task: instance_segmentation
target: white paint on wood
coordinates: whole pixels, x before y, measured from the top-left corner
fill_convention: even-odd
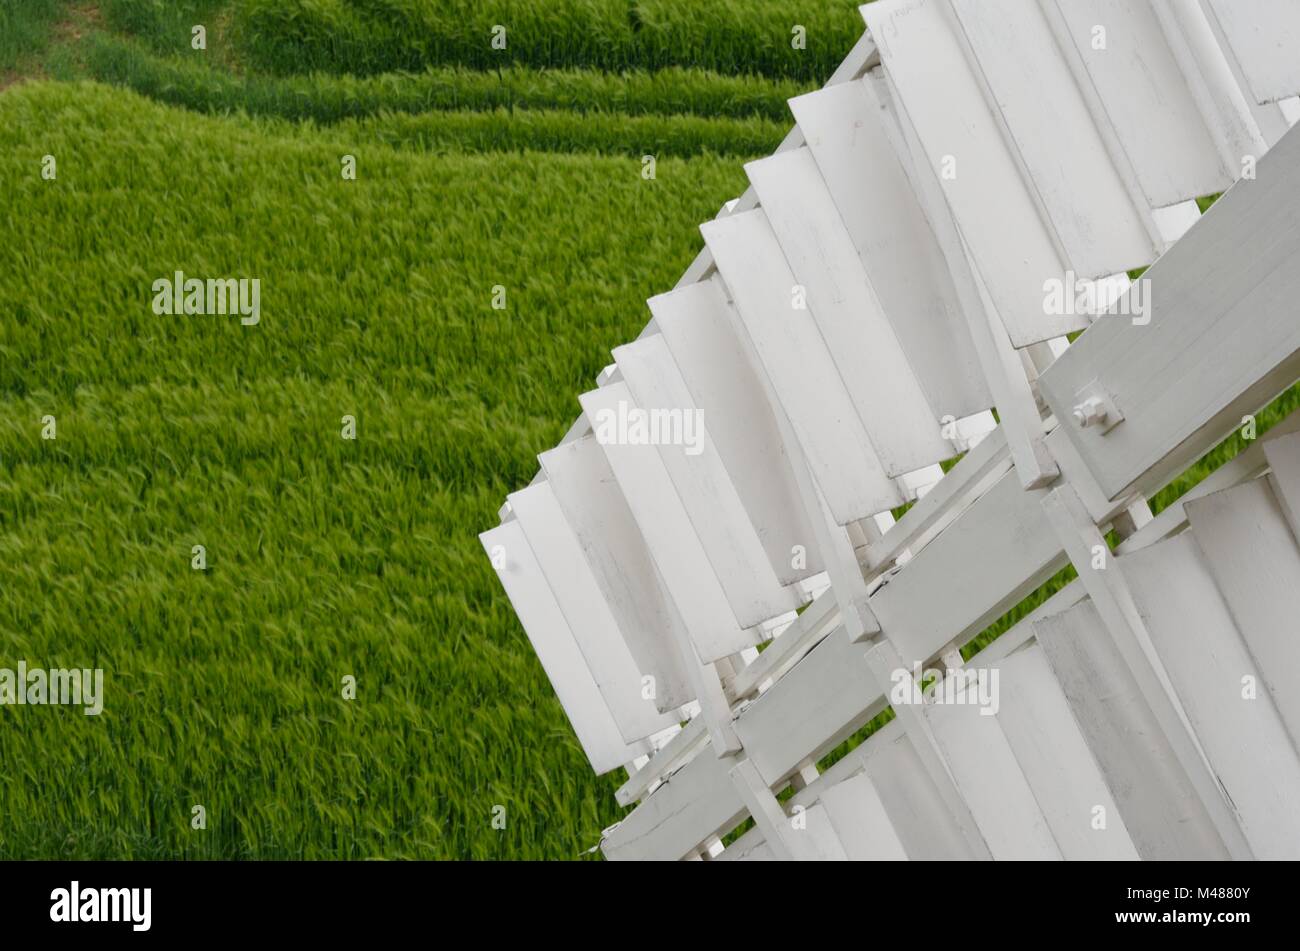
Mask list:
[[[965,842],[966,850],[980,858],[991,858],[990,845],[985,839],[963,790],[959,789],[957,777],[949,761],[948,756],[923,708],[912,703],[893,703],[892,709],[908,742],[913,748],[934,789]],[[866,662],[880,690],[890,696],[896,686],[910,692],[917,686],[912,666],[906,666],[888,637],[880,637],[872,644],[866,654]]]
[[[734,758],[715,756],[705,750],[673,774],[609,832],[600,845],[606,859],[677,861],[697,850],[709,836],[728,832],[743,820],[746,810],[729,776]]]
[[[1165,241],[1170,245],[1182,237],[1202,217],[1197,203],[1194,199],[1168,207],[1155,209],[1154,213],[1158,226]],[[1127,279],[1121,291],[1108,298],[1112,301],[1118,301],[1128,289]]]
[[[717,857],[717,861],[773,861],[777,860],[771,849],[764,840],[760,829],[753,827],[730,845]]]
[[[1034,643],[1006,657],[999,666],[1000,678],[999,708],[996,717],[1061,852],[1066,860],[1135,860],[1139,858],[1119,810],[1070,711],[1069,704],[1040,646]]]
[[[626,642],[643,676],[654,676],[655,700],[659,711],[668,713],[694,698],[683,662],[675,646],[674,628],[680,629],[682,622],[654,566],[654,562],[608,464],[593,435],[564,444],[540,456],[541,465]]]
[[[958,454],[953,446],[941,436],[941,412],[928,404],[854,247],[810,150],[803,148],[747,164],[746,169],[796,281],[805,292],[807,306],[888,476],[896,477]]]
[[[1268,463],[1264,455],[1276,440],[1300,430],[1300,414],[1293,413],[1277,423],[1261,438],[1206,476],[1184,495],[1168,505],[1148,523],[1114,549],[1120,555],[1143,548],[1175,533],[1186,525],[1186,503],[1267,473]],[[1276,495],[1281,499],[1277,483],[1269,473],[1268,477]]]
[[[918,755],[896,720],[866,742],[876,749],[865,770],[879,793],[881,802],[905,852],[914,861],[988,858],[987,851],[973,851]]]
[[[870,602],[881,626],[899,650],[905,664],[927,661],[969,629],[972,636],[1035,588],[1066,563],[1063,553],[1045,518],[1039,501],[1043,491],[1023,491],[1014,472],[1009,472],[874,594]]]
[[[906,551],[917,552],[956,518],[970,502],[980,497],[1010,470],[1011,463],[1004,433],[999,429],[959,461],[937,485],[906,512],[901,519],[878,539],[859,550],[859,557],[868,576],[872,577]]]
[[[1243,699],[1242,675],[1260,675],[1215,586],[1193,537],[1187,533],[1119,559],[1132,581],[1134,596],[1147,622],[1150,634],[1210,763],[1224,789],[1255,856],[1261,859],[1294,859],[1300,856],[1300,811],[1295,808],[1296,789],[1300,789],[1300,762],[1270,696],[1262,690],[1254,700]]]
[[[757,633],[740,627],[655,445],[633,444],[619,437],[602,443],[599,426],[596,437],[637,524],[659,574],[663,578],[687,632],[702,661],[710,664],[757,642]],[[635,403],[625,383],[614,383],[582,395],[579,401],[594,427],[601,415],[644,410]]]
[[[821,803],[848,859],[858,861],[898,861],[908,859],[906,851],[890,820],[876,787],[864,771],[824,790],[821,795]]]
[[[816,575],[824,569],[779,430],[756,367],[747,356],[728,312],[732,307],[716,276],[650,299],[649,306],[695,403],[704,412],[709,434],[783,584],[793,583]],[[795,567],[794,547],[802,547],[807,565]]]
[[[655,752],[616,792],[616,801],[621,805],[626,806],[644,797],[664,779],[700,752],[709,734],[702,718],[698,714],[666,740]]]
[[[793,307],[792,289],[796,283],[765,214],[757,209],[700,226],[734,301],[737,313],[793,427],[813,475],[838,523],[842,525],[898,506],[903,499],[884,470],[810,312]]]
[[[807,861],[825,860],[843,857],[842,849],[836,854],[823,851],[825,837],[812,834],[809,827],[795,828],[791,818],[784,811],[752,763],[742,758],[731,768],[731,776],[738,793],[758,827],[762,830],[766,842],[777,858]]]
[[[1277,439],[1264,442],[1262,451],[1271,470],[1270,481],[1280,505],[1296,539],[1300,541],[1300,434],[1293,434]]]
[[[481,534],[480,539],[490,558],[498,546],[504,550],[504,566],[497,571],[508,596],[594,771],[598,774],[609,772],[649,750],[647,743],[625,743],[587,667],[575,640],[518,523],[511,522]]]
[[[904,163],[908,177],[930,221],[958,293],[979,364],[992,391],[1022,485],[1033,488],[1045,485],[1059,473],[1043,442],[1042,422],[1036,400],[1007,330],[973,264],[967,244],[959,230],[940,187],[939,171],[929,163],[912,123],[901,106],[887,74],[879,70],[879,78],[873,87],[879,102],[887,104],[893,120],[884,124],[895,153]]]
[[[781,678],[778,687],[759,696],[738,716],[735,727],[748,756],[765,780],[774,785],[791,773],[805,760],[816,758],[847,737],[885,707],[884,699],[863,657],[864,647],[850,643],[842,632],[833,632]]]
[[[944,5],[928,0],[906,0],[898,3],[869,5],[862,11],[880,49],[887,73],[898,95],[895,105],[916,132],[925,154],[917,157],[940,175],[939,184],[991,298],[1015,346],[1022,347],[1085,327],[1085,319],[1045,315],[1043,281],[1053,277],[1063,278],[1070,265],[1057,250],[1056,235],[1039,210],[1035,197],[1022,177],[1020,167],[982,93],[980,78],[973,72]],[[955,161],[955,176],[942,177],[948,158]],[[1095,277],[1118,270],[1112,266],[1085,276]]]
[[[1230,169],[1238,167],[1240,157],[1247,154],[1259,156],[1268,148],[1250,104],[1215,33],[1213,24],[1200,3],[1187,0],[1150,0],[1150,4],[1206,124],[1222,131],[1216,140],[1225,165]]]
[[[727,471],[712,436],[709,417],[694,402],[661,335],[653,336],[613,351],[635,403],[643,410],[699,414],[700,426],[697,445],[665,443],[657,446],[658,453],[741,628],[749,628],[792,611],[802,603],[797,592],[783,587],[769,561],[760,538]]]
[[[1070,706],[1073,715],[1117,805],[1118,811],[1140,857],[1149,860],[1223,860],[1230,857],[1134,678],[1091,601],[1087,600],[1070,609],[1034,622],[1036,637]]]
[[[963,418],[992,406],[992,397],[981,373],[953,281],[933,231],[882,124],[893,120],[875,96],[872,77],[865,78],[792,99],[790,105],[852,242],[897,339],[938,417]]]
[[[763,682],[782,675],[791,666],[804,656],[839,622],[838,606],[833,592],[827,590],[820,595],[756,658],[739,672],[728,686],[728,694],[734,701],[758,692]]]
[[[1252,412],[1300,376],[1300,322],[1295,320],[1294,302],[1300,295],[1300,136],[1293,130],[1259,162],[1257,181],[1241,181],[1218,200],[1214,208],[1143,275],[1144,280],[1129,295],[1141,293],[1149,306],[1149,322],[1135,325],[1128,317],[1101,318],[1039,378],[1040,392],[1107,497],[1115,500],[1133,488],[1148,494],[1234,428],[1246,412]],[[1070,421],[1081,389],[1095,383],[1124,412],[1124,419],[1111,429],[1083,428]]]
[[[1067,263],[1082,277],[1095,278],[1151,263],[1158,251],[1142,218],[1148,209],[1135,203],[1094,119],[1088,102],[1056,45],[1052,26],[1039,5],[1018,0],[951,0],[957,28],[962,32],[977,63],[970,66],[982,77],[992,98],[987,104],[1000,112],[1004,131],[1029,177],[1024,186],[1035,190],[1064,248]],[[979,167],[964,172],[979,174]],[[1055,274],[1042,274],[1039,281]]]
[[[606,602],[578,542],[560,508],[549,483],[544,480],[509,496],[518,522],[577,643],[585,661],[626,742],[633,742],[677,724],[675,716],[658,712],[653,701],[643,698],[642,674]]]
[[[1222,191],[1234,180],[1238,171],[1222,162],[1215,139],[1217,130],[1208,128],[1150,5],[1122,0],[1045,0],[1054,5],[1064,23],[1071,42],[1103,104],[1106,118],[1120,142],[1153,209]],[[1105,27],[1105,49],[1094,49],[1094,26]]]
[[[1300,670],[1300,550],[1267,480],[1256,480],[1194,500],[1186,508],[1193,536],[1254,662],[1259,692],[1267,691],[1294,741],[1300,740],[1300,692],[1295,690],[1294,677]]]
[[[947,762],[962,798],[967,803],[994,860],[1058,860],[1063,857],[995,716],[984,716],[976,705],[935,703],[921,707]]]
[[[1271,103],[1300,93],[1300,6],[1292,0],[1208,0],[1208,4],[1236,58],[1241,64],[1250,91],[1256,103]]]

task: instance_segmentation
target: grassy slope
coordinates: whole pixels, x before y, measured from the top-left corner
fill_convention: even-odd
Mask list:
[[[417,73],[394,72],[362,77],[321,72],[283,77],[252,72],[234,73],[203,53],[182,48],[165,54],[150,50],[142,40],[106,33],[91,34],[85,46],[86,70],[92,78],[126,86],[151,97],[201,111],[219,112],[245,110],[252,114],[327,122],[385,111],[415,113],[443,110],[522,108],[570,110],[576,114],[691,115],[712,118],[762,118],[790,125],[788,99],[808,90],[808,84],[787,80],[721,75],[698,69],[672,67],[655,71],[636,70],[617,74],[584,69],[540,69],[519,65],[484,71],[455,66],[431,68]]]
[[[496,68],[504,63],[551,67],[583,66],[614,70],[632,67],[696,66],[729,74],[746,73],[806,80],[825,80],[863,32],[856,0],[709,0],[705,3],[676,0],[234,0],[234,26],[250,59],[262,67],[283,74],[309,69],[371,73],[455,63],[478,68]],[[505,27],[505,48],[494,48],[492,41],[496,27]],[[794,27],[803,27],[803,49],[792,45]],[[142,0],[115,0],[135,5]]]
[[[48,45],[55,22],[61,10],[61,0],[4,0],[0,5],[0,84],[10,71],[22,69],[29,66],[33,58],[45,50]]]
[[[644,298],[672,283],[698,247],[696,224],[743,184],[737,162],[663,161],[656,182],[643,181],[637,160],[586,156],[435,156],[342,140],[331,132],[199,117],[102,87],[29,83],[0,95],[0,228],[23,237],[0,250],[0,461],[0,657],[107,668],[107,710],[98,721],[70,709],[9,708],[0,758],[0,816],[2,856],[571,856],[617,817],[610,780],[594,779],[475,539],[507,492],[532,478],[535,453],[557,441],[613,341],[631,338],[644,322]],[[151,281],[174,271],[261,278],[263,321],[247,329],[231,317],[157,317],[150,312]],[[211,827],[202,837],[188,829],[192,803],[207,805]],[[338,155],[358,152],[359,181],[340,180]],[[360,440],[339,439],[339,418],[356,414]],[[190,547],[207,545],[210,570],[190,570]],[[57,182],[36,174],[44,153],[59,157]],[[358,676],[360,700],[340,700],[340,678]],[[58,440],[38,439],[44,414],[58,417]],[[506,312],[488,306],[495,283],[509,288]],[[490,828],[493,804],[508,806],[507,830]]]

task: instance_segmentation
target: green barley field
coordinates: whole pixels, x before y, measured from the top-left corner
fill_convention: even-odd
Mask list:
[[[477,541],[506,493],[527,483],[578,412],[576,396],[648,318],[644,299],[672,285],[701,245],[697,225],[744,188],[743,162],[771,151],[789,128],[785,100],[820,84],[858,35],[861,21],[852,2],[713,2],[702,15],[690,0],[274,0],[0,0],[0,665],[104,668],[104,711],[0,705],[0,858],[581,858],[619,817],[615,777],[594,777]],[[259,278],[261,319],[154,313],[152,283],[175,274]],[[791,24],[806,24],[807,50],[790,50]],[[493,24],[507,24],[506,50],[490,47]],[[643,155],[657,156],[656,178],[642,178]],[[205,807],[207,829],[192,829],[193,806]],[[343,416],[355,418],[356,440],[342,439]],[[344,155],[355,157],[355,181],[340,174]],[[192,568],[194,545],[206,549],[206,569]]]
[[[576,396],[647,319],[644,299],[671,286],[702,244],[696,226],[744,188],[743,161],[771,152],[789,127],[785,100],[822,83],[862,31],[854,0],[152,0],[0,0],[0,665],[104,668],[104,709],[0,706],[0,858],[582,858],[621,813],[612,795],[621,777],[595,778],[476,538],[578,414]],[[153,282],[175,274],[259,279],[260,320],[153,312]],[[1261,423],[1263,427],[1298,401],[1292,392]],[[657,156],[656,178],[643,178],[643,155]],[[194,806],[205,807],[206,829],[192,828]],[[505,48],[493,47],[494,26],[506,25]]]

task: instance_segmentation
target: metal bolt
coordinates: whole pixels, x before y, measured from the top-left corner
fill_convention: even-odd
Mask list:
[[[1106,419],[1107,411],[1102,400],[1097,397],[1091,397],[1075,407],[1072,415],[1076,423],[1083,428],[1100,423]]]

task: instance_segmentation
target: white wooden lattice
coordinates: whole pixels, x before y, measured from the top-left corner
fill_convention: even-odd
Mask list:
[[[702,227],[705,249],[673,290],[651,300],[652,322],[580,401],[584,414],[481,539],[595,770],[628,769],[618,802],[636,807],[601,842],[607,859],[1300,858],[1300,629],[1300,418],[1289,417],[1154,518],[1145,501],[1300,376],[1300,132],[1300,6],[1283,0],[882,0],[861,9],[869,29],[824,89],[790,102],[797,125],[775,155],[746,166],[752,188]],[[961,648],[1067,564],[1079,577],[968,659]],[[895,718],[820,775],[815,763],[889,707]],[[1102,317],[1073,306],[1082,287],[1115,303]],[[923,670],[941,672],[936,695],[912,687]],[[1228,189],[1203,220],[1192,200]],[[754,827],[723,849],[719,838],[749,817]],[[627,420],[659,420],[643,440]]]

